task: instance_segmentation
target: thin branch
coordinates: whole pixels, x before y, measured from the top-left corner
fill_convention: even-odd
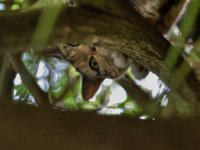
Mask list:
[[[145,92],[128,77],[130,76],[125,75],[124,77],[117,81],[123,86],[121,87],[124,87],[129,95],[141,105],[141,106],[146,107],[149,103],[153,101],[153,100],[148,93]]]
[[[12,94],[13,88],[13,81],[15,77],[16,73],[15,72],[10,65],[9,61],[7,61],[8,57],[7,56],[3,56],[5,57],[2,57],[1,62],[2,60],[2,66],[0,72],[0,104],[3,105],[8,105],[13,104],[13,98]]]
[[[17,54],[15,54],[9,55],[9,59],[12,65],[16,72],[18,72],[20,74],[22,81],[32,95],[35,99],[38,104],[41,105],[41,104],[45,106],[46,107],[50,108],[51,107],[49,101],[48,94],[42,91],[36,82],[34,78],[28,71],[25,66],[21,59],[21,54],[19,53]]]

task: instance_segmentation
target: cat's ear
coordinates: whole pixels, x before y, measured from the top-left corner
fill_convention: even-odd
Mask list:
[[[103,78],[93,79],[86,77],[88,76],[83,75],[82,80],[82,95],[84,100],[88,100],[94,96],[100,86],[104,79]]]

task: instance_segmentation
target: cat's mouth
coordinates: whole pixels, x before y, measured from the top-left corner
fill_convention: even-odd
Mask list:
[[[82,95],[84,100],[88,100],[93,97],[99,88],[104,79],[105,78],[102,78],[92,79],[84,75],[82,77]]]

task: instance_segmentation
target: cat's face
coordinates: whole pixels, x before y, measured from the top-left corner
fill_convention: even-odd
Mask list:
[[[84,99],[88,99],[92,97],[97,90],[101,83],[105,78],[110,78],[115,79],[120,77],[125,71],[129,65],[131,61],[128,57],[122,54],[115,51],[111,51],[95,46],[90,46],[82,44],[81,45],[73,46],[67,45],[69,44],[58,43],[57,45],[57,49],[59,49],[62,54],[62,56],[72,64],[82,75],[83,84],[82,85],[82,94]]]
[[[115,79],[121,76],[127,68],[129,64],[129,58],[128,61],[126,56],[121,54],[121,55],[115,51],[112,51],[106,50],[102,48],[94,46],[90,47],[87,45],[85,45],[71,46],[67,44],[59,44],[61,43],[57,44],[58,49],[60,50],[65,59],[72,63],[75,68],[83,75],[87,76],[87,77],[92,79],[103,78],[110,78]]]

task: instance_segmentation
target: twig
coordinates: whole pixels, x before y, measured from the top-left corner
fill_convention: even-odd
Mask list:
[[[42,91],[38,85],[35,80],[28,71],[25,66],[21,59],[21,53],[17,53],[19,54],[11,54],[9,55],[9,59],[15,71],[19,73],[21,77],[22,81],[32,95],[35,99],[38,104],[49,108],[51,107],[48,96],[45,92]]]
[[[117,81],[123,86],[121,87],[124,87],[129,95],[135,100],[143,107],[146,107],[152,100],[153,102],[153,100],[148,93],[144,92],[138,85],[136,85],[134,81],[130,79],[131,78],[127,75],[124,76],[124,77]]]
[[[7,61],[8,57],[6,56],[2,56],[1,62],[2,60],[2,66],[0,68],[1,68],[0,73],[0,104],[5,105],[9,105],[13,104],[12,89],[13,91],[13,81],[15,77],[16,73],[15,72],[11,67],[9,61]]]

